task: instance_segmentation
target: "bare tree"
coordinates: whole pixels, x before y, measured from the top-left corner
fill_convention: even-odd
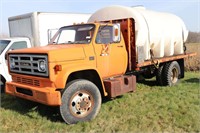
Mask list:
[[[200,43],[200,32],[189,32],[188,38],[187,39],[187,43]]]

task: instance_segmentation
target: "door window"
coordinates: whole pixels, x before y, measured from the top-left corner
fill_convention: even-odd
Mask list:
[[[109,44],[113,42],[112,35],[113,37],[112,32],[112,26],[101,26],[99,29],[96,39],[96,43],[101,44]]]

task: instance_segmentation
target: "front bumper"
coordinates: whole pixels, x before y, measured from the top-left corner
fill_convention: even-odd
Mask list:
[[[6,93],[11,95],[19,97],[25,99],[33,101],[47,105],[52,106],[57,106],[61,105],[61,95],[59,91],[54,91],[56,90],[55,88],[47,87],[38,87],[30,86],[18,83],[11,81],[13,82],[7,82],[6,85]]]

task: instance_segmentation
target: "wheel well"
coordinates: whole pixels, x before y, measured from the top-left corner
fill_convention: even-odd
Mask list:
[[[179,59],[181,60],[177,60],[178,64],[179,64],[181,73],[179,78],[184,78],[184,59]]]
[[[85,79],[90,81],[96,85],[98,87],[102,97],[104,96],[103,86],[102,85],[101,80],[98,74],[95,70],[82,70],[84,71],[79,71],[71,73],[68,78],[66,83],[70,83],[69,82],[74,80],[77,79]]]

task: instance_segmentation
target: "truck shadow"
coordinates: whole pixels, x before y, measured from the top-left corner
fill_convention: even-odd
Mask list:
[[[35,115],[35,113],[39,114],[39,116],[45,117],[49,120],[53,122],[63,122],[62,118],[61,117],[59,112],[59,108],[58,107],[54,107],[48,106],[41,104],[30,101],[29,101],[22,99],[16,98],[5,94],[1,94],[1,108],[2,108],[6,110],[11,110],[23,115],[27,116],[33,119],[38,119],[38,116]]]
[[[8,95],[4,93],[2,93],[1,96],[1,108],[6,109],[4,110],[9,110],[13,112],[13,111],[25,116],[26,116],[32,119],[36,119],[47,118],[45,119],[52,121],[50,122],[55,122],[64,123],[64,122],[59,112],[59,107],[54,107],[48,106],[34,102],[25,100],[24,99],[16,98],[12,96]],[[102,100],[102,104],[109,102],[110,102],[114,99],[107,98],[109,97],[104,97]],[[124,96],[119,96],[115,98],[121,98]],[[2,114],[3,116],[3,113]]]
[[[159,86],[156,81],[157,80],[152,79],[148,80],[150,79],[146,79],[144,80],[140,80],[136,82],[139,83],[153,87],[154,86]],[[184,82],[193,83],[200,83],[200,78],[192,78],[185,80],[183,79]]]
[[[193,78],[185,80],[185,82],[192,83],[200,83],[200,78]]]
[[[138,80],[137,83],[139,83],[153,87],[154,86],[158,86],[157,82],[155,81],[157,80],[151,80],[153,79],[150,80],[146,79],[144,80]]]

